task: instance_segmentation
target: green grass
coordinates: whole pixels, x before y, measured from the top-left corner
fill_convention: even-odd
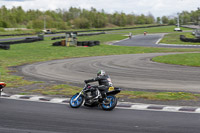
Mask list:
[[[64,84],[59,84],[61,85],[56,85],[48,87],[47,87],[40,89],[35,89],[29,92],[37,93],[45,95],[61,95],[70,96],[76,94],[76,93],[81,91],[83,89],[78,87],[72,86],[71,86]]]
[[[129,34],[127,33],[132,32],[133,35],[142,34],[145,32],[143,31],[147,31],[147,34],[160,33],[178,33],[174,31],[175,26],[163,26],[159,27],[145,28],[133,29],[122,31],[114,31],[114,33],[120,33]],[[180,28],[185,31],[190,30],[191,30],[193,29],[185,28]]]
[[[11,31],[0,31],[0,35],[4,35],[13,34],[27,34],[25,33],[35,34],[35,31],[33,30],[15,30]]]
[[[194,38],[194,36],[189,32],[183,33],[185,32],[181,33],[183,32],[179,33],[173,33],[165,35],[164,37],[160,42],[160,43],[169,44],[175,44],[190,45],[200,45],[200,43],[185,42],[181,41],[180,39],[180,35],[184,35],[189,38]]]
[[[117,97],[122,98],[136,99],[140,99],[155,100],[165,101],[180,100],[199,100],[200,98],[200,94],[196,94],[181,92],[153,92],[135,91],[122,91],[121,93],[117,94]],[[64,96],[62,95],[69,96],[74,95],[82,90],[82,88],[71,86],[65,84],[62,84],[58,85],[54,85],[50,87],[45,87],[41,89],[35,89],[29,92],[32,93],[36,93],[46,95],[59,95]],[[20,93],[23,94],[28,94],[26,93]]]
[[[21,77],[10,74],[12,71],[8,69],[9,67],[32,63],[36,62],[52,60],[57,59],[63,59],[77,57],[97,56],[110,55],[130,54],[147,53],[170,52],[192,52],[194,51],[199,53],[200,49],[186,49],[164,48],[159,48],[137,47],[133,47],[115,46],[105,45],[106,42],[120,40],[126,38],[122,35],[116,34],[105,34],[101,35],[84,37],[78,37],[78,41],[89,40],[97,40],[101,41],[101,45],[93,47],[58,47],[52,46],[53,41],[49,38],[45,38],[45,41],[23,44],[12,45],[10,50],[0,50],[0,65],[1,81],[7,82],[8,86],[6,87],[19,87],[27,85],[41,83],[40,81],[29,81],[25,80]],[[81,89],[79,88],[74,88],[70,86],[66,85],[56,85],[52,87],[40,88],[35,88],[34,92],[43,94],[48,95],[57,95],[62,94],[67,95],[71,95],[75,93]],[[149,30],[155,29],[149,28]],[[136,96],[133,95],[132,98]],[[150,95],[150,93],[147,94]],[[27,92],[22,92],[25,93]]]
[[[159,62],[169,64],[183,65],[190,66],[198,66],[199,68],[200,64],[200,53],[186,53],[184,54],[180,54],[170,55],[162,56],[154,57],[152,60],[156,62]]]
[[[164,101],[181,100],[199,100],[200,98],[200,94],[196,94],[181,92],[149,92],[133,91],[124,91],[117,95],[120,97],[128,97],[130,99],[136,99],[141,98],[149,100],[157,100]]]

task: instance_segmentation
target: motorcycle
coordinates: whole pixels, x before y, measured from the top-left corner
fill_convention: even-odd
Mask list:
[[[1,93],[3,92],[3,88],[7,85],[3,82],[0,82],[0,95],[1,97]]]
[[[85,84],[85,86],[82,91],[72,96],[69,102],[70,106],[73,108],[79,108],[83,103],[84,101],[84,105],[90,107],[100,106],[103,110],[109,111],[114,109],[117,104],[117,99],[115,95],[121,91],[121,89],[119,88],[113,87],[109,87],[107,93],[106,91],[103,95],[102,93],[99,89],[94,87],[89,84]],[[103,96],[104,94],[104,98]]]

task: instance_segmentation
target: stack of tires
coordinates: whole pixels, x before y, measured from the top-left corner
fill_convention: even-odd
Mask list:
[[[98,45],[100,45],[100,41],[77,41],[77,46],[81,46],[90,47]],[[63,40],[61,41],[55,42],[51,45],[54,46],[66,46],[65,40]]]
[[[61,43],[61,41],[57,41],[59,42],[55,42],[51,45],[54,46],[62,46]]]
[[[86,46],[90,47],[98,45],[100,45],[100,41],[78,41],[77,44],[77,46]]]
[[[5,44],[9,45],[14,44],[25,43],[29,43],[39,41],[45,40],[43,38],[37,37],[33,37],[31,38],[26,38],[23,40],[12,41],[6,42],[0,42],[0,44],[4,44],[7,45]]]
[[[200,38],[187,38],[183,35],[180,35],[180,40],[186,42],[200,42]]]
[[[10,49],[10,45],[2,44],[0,44],[0,48],[5,50],[9,50]]]
[[[65,37],[66,36],[62,36],[60,37],[55,37],[51,38],[51,40],[64,39]]]

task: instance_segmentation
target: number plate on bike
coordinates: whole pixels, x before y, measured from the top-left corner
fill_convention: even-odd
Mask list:
[[[114,89],[114,87],[109,87],[108,91],[113,91]]]

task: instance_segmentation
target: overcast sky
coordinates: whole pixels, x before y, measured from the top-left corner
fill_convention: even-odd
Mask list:
[[[200,0],[0,0],[0,8],[3,4],[4,5],[8,8],[12,8],[14,6],[22,6],[22,8],[26,10],[31,9],[38,9],[43,11],[46,10],[54,10],[59,8],[68,10],[70,6],[83,8],[85,9],[89,9],[93,7],[100,11],[103,8],[105,12],[110,13],[114,13],[115,11],[127,13],[134,13],[138,15],[143,14],[147,15],[147,14],[151,13],[152,14],[156,17],[160,16],[160,17],[165,15],[167,16],[176,15],[177,12],[181,12],[184,10],[188,11],[195,10],[199,7],[200,7]]]

